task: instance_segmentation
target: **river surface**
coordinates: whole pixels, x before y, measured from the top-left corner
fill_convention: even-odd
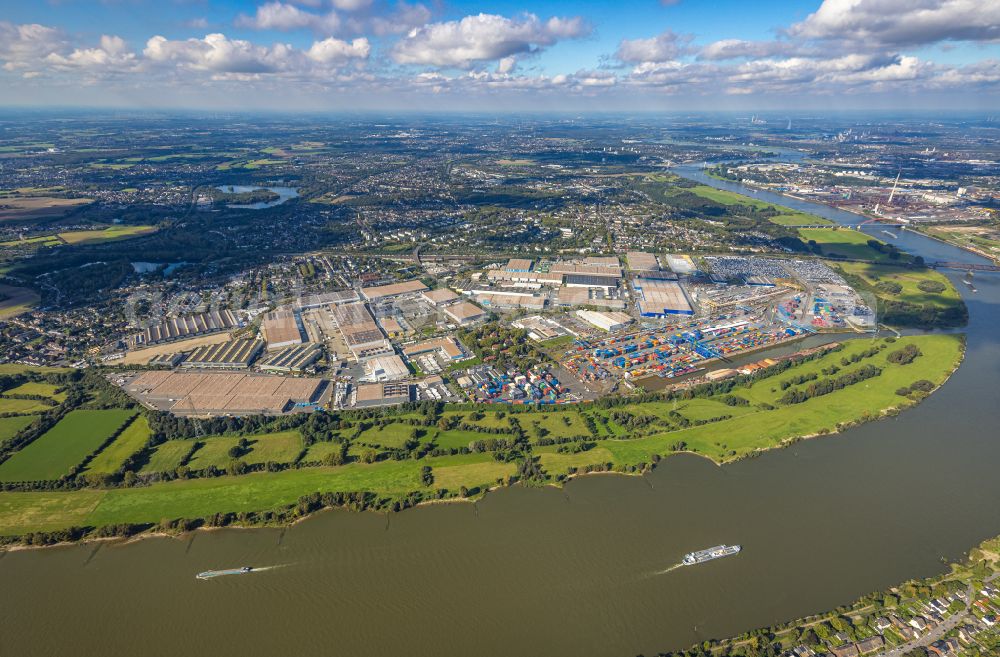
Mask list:
[[[864,593],[944,570],[943,559],[958,559],[977,542],[1000,533],[1000,443],[996,430],[1000,398],[1000,277],[977,274],[974,294],[953,275],[970,308],[967,359],[948,384],[917,407],[898,416],[720,468],[697,456],[674,455],[645,477],[599,475],[573,480],[563,490],[513,488],[491,494],[476,504],[431,505],[393,515],[327,511],[289,528],[198,532],[181,539],[151,538],[127,545],[95,544],[0,554],[0,655],[247,655],[570,656],[651,654],[836,607]],[[896,244],[929,260],[981,262],[975,255],[905,231]],[[743,544],[743,554],[694,567],[669,570],[686,552],[725,542]],[[855,215],[776,196],[773,201],[853,224]],[[198,581],[196,572],[245,565],[276,567],[260,572]],[[717,187],[742,188],[699,175],[697,169],[681,173]]]

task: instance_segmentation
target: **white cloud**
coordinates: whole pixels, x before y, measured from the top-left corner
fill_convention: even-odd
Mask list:
[[[329,34],[337,31],[341,25],[341,19],[334,11],[321,15],[299,9],[294,5],[277,1],[273,1],[257,7],[256,15],[252,16],[240,15],[236,20],[236,26],[262,30],[291,31],[301,29],[308,29]]]
[[[108,71],[113,68],[119,69],[133,66],[136,61],[135,54],[129,50],[124,40],[117,36],[103,35],[97,48],[77,48],[65,56],[52,52],[44,60],[55,68],[76,68]]]
[[[17,25],[0,20],[0,59],[3,63],[3,68],[8,71],[19,69],[30,68],[50,54],[64,47],[65,43],[59,30],[39,24],[25,24]]]
[[[709,44],[701,48],[698,54],[698,58],[713,61],[743,58],[757,58],[790,54],[803,47],[786,41],[751,41],[735,39],[724,39]]]
[[[150,38],[143,52],[145,58],[161,65],[173,64],[191,70],[230,74],[253,75],[271,74],[310,75],[322,74],[332,67],[341,65],[351,60],[366,60],[370,54],[370,42],[362,37],[349,42],[331,38],[314,42],[308,50],[302,51],[281,43],[270,46],[261,46],[245,40],[231,39],[222,34],[210,34],[202,39],[169,40],[161,36]]]
[[[367,22],[373,32],[377,35],[405,34],[413,29],[424,25],[432,19],[432,13],[428,7],[420,3],[410,4],[402,0],[395,5],[392,12],[384,16],[378,15],[369,18]],[[356,31],[363,31],[367,25],[364,20],[352,19],[352,25]]]
[[[618,60],[629,63],[640,62],[663,62],[675,59],[685,51],[686,44],[690,41],[690,37],[678,35],[669,30],[651,38],[628,40],[621,41],[615,55]]]
[[[580,17],[566,18],[553,17],[544,22],[532,13],[516,19],[490,14],[479,14],[459,20],[430,24],[412,30],[393,48],[393,58],[399,64],[417,64],[446,67],[468,68],[480,62],[494,61],[514,55],[535,52],[560,40],[584,37],[592,30]]]
[[[339,63],[352,59],[367,59],[370,54],[370,44],[367,38],[358,38],[348,42],[331,37],[320,41],[314,42],[306,54],[315,61],[325,64]]]
[[[819,9],[801,22],[792,26],[788,31],[793,36],[809,39],[838,40],[877,47],[886,46],[908,46],[934,43],[942,41],[1000,41],[1000,3],[995,0],[824,0]]]
[[[337,9],[344,11],[351,12],[366,8],[371,5],[372,0],[331,0],[332,5]]]
[[[497,65],[497,72],[501,74],[509,74],[513,72],[517,63],[516,57],[512,56],[501,58]]]

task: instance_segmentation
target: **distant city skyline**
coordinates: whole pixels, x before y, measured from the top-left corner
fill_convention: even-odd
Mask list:
[[[464,110],[497,112],[535,110],[753,110],[942,109],[990,111],[1000,100],[1000,2],[976,0],[842,0],[766,2],[671,0],[551,2],[407,0],[164,0],[54,0],[24,4],[6,0],[0,15],[0,106],[80,106],[163,109],[290,110]]]

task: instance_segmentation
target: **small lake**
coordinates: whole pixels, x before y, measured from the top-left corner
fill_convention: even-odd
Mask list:
[[[223,185],[215,187],[220,191],[227,193],[245,193],[260,190],[266,190],[278,194],[279,198],[270,202],[260,202],[248,204],[232,204],[226,206],[231,209],[245,209],[258,210],[276,206],[281,204],[292,198],[299,197],[298,189],[292,187],[276,186]]]

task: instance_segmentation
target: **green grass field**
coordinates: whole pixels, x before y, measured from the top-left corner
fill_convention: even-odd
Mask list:
[[[290,463],[297,459],[303,448],[301,435],[295,430],[275,433],[247,436],[250,451],[237,459],[251,465],[265,463],[271,461],[279,463]],[[228,455],[229,450],[237,445],[242,437],[236,436],[199,438],[201,445],[194,453],[188,464],[192,470],[200,470],[213,466],[222,470],[234,459]]]
[[[42,531],[71,526],[99,526],[122,522],[157,522],[164,518],[203,517],[214,513],[262,510],[293,503],[301,496],[318,491],[375,491],[388,495],[401,495],[426,488],[420,482],[421,469],[425,464],[432,467],[435,479],[433,487],[455,490],[462,486],[472,488],[491,485],[498,479],[514,473],[516,466],[512,463],[498,463],[488,454],[470,454],[413,460],[380,462],[375,464],[352,463],[343,466],[294,469],[279,472],[170,481],[143,487],[65,492],[0,492],[0,535],[14,535],[37,529]]]
[[[7,413],[28,414],[41,412],[52,409],[53,406],[42,401],[37,400],[15,399],[0,397],[0,414]]]
[[[400,448],[406,443],[418,428],[407,424],[399,423],[391,423],[382,428],[373,427],[362,432],[358,438],[358,442],[368,445],[379,447],[392,448]]]
[[[56,392],[60,387],[53,384],[34,382],[28,382],[14,388],[3,391],[3,395],[38,395],[50,398],[60,403],[66,399],[66,392]]]
[[[890,294],[876,289],[876,293],[880,298],[897,300],[920,305],[931,305],[937,307],[947,307],[961,303],[961,296],[944,274],[930,269],[912,270],[889,266],[883,266],[861,263],[838,263],[837,266],[847,273],[858,276],[874,287],[881,281],[890,281],[898,284],[903,290],[897,294]],[[923,281],[928,281],[941,284],[945,288],[940,292],[926,292],[917,287]]]
[[[516,416],[522,427],[534,440],[540,437],[555,439],[582,436],[590,437],[590,433],[578,411],[568,411],[520,414]],[[542,430],[543,436],[539,436],[536,428]]]
[[[869,240],[885,243],[863,232],[844,228],[820,228],[814,229],[810,228],[798,230],[801,239],[806,242],[815,241],[822,249],[822,255],[829,257],[841,256],[850,259],[880,261],[890,261],[889,255],[878,251],[867,244]],[[897,262],[905,262],[910,258],[903,254]]]
[[[160,444],[153,451],[148,461],[140,470],[140,474],[146,474],[172,471],[181,465],[183,461],[195,446],[195,440],[171,440]]]
[[[33,415],[23,415],[19,416],[13,416],[0,418],[0,444],[1,444],[13,437],[19,432],[33,422],[37,417]]]
[[[58,233],[58,237],[68,244],[91,244],[128,239],[152,233],[158,229],[154,226],[146,225],[114,225],[102,229],[70,231]]]
[[[818,216],[794,210],[790,208],[725,190],[720,190],[707,185],[699,185],[692,188],[678,188],[684,191],[689,191],[703,198],[725,205],[743,205],[762,210],[768,208],[773,208],[781,214],[768,218],[770,222],[783,225],[833,225],[834,222]]]
[[[65,475],[92,453],[135,413],[129,410],[114,409],[110,410],[76,410],[69,413],[47,432],[0,464],[0,481],[29,481],[54,480]]]
[[[114,474],[119,470],[127,459],[145,446],[150,436],[150,429],[146,417],[140,415],[109,445],[96,455],[85,469],[83,473],[96,474]]]
[[[50,367],[38,367],[14,363],[0,364],[0,374],[20,374],[29,372],[50,373],[64,373],[72,371],[72,368]]]
[[[884,369],[882,375],[799,404],[778,406],[777,399],[784,393],[777,384],[791,373],[762,380],[747,388],[738,388],[732,392],[747,399],[753,404],[768,403],[779,407],[775,410],[753,410],[731,419],[638,439],[605,441],[600,444],[613,453],[617,464],[633,464],[649,460],[653,454],[670,454],[670,446],[680,441],[686,442],[688,451],[695,451],[721,463],[761,449],[775,447],[792,438],[836,430],[837,423],[849,423],[863,419],[866,415],[877,416],[884,408],[912,406],[913,401],[895,394],[895,390],[921,379],[942,383],[960,360],[962,347],[959,335],[925,335],[902,338],[876,356],[844,368],[839,363],[844,356],[863,351],[871,346],[870,340],[847,341],[845,349],[804,364],[793,370],[795,375],[817,372],[832,365],[842,367],[841,375],[869,362]],[[888,353],[910,343],[918,345],[924,355],[904,366],[887,363],[885,359]]]

